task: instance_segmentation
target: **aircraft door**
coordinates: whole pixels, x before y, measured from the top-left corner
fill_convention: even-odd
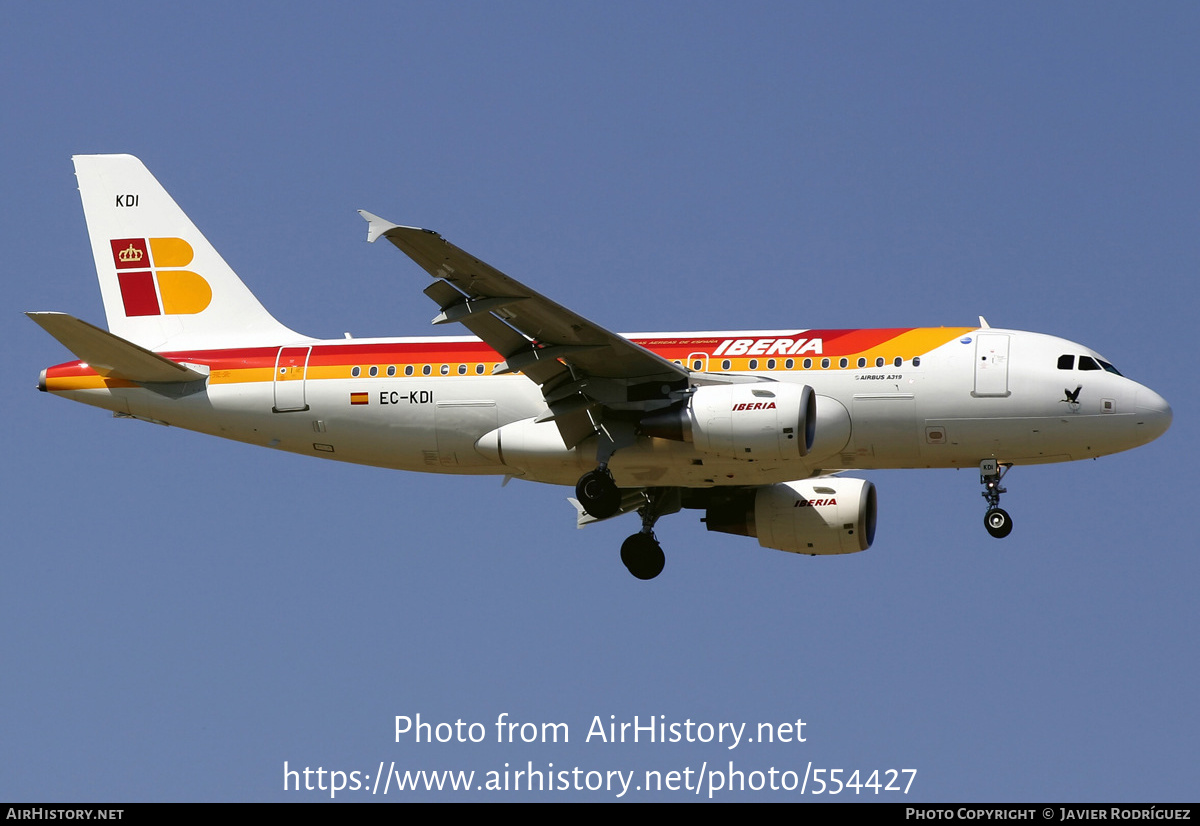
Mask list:
[[[696,372],[707,372],[708,368],[708,353],[702,352],[696,352],[688,355],[686,365],[689,370]]]
[[[278,354],[275,371],[273,412],[303,411],[308,409],[305,393],[305,383],[307,363],[312,347],[281,347]]]
[[[972,395],[979,397],[1005,397],[1011,394],[1008,387],[1010,335],[987,333],[979,333],[976,338],[975,379],[975,388]]]

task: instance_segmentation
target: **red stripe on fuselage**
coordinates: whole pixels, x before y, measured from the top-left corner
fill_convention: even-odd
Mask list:
[[[433,340],[363,343],[315,342],[308,361],[308,367],[382,364],[492,362],[499,361],[503,358],[484,343],[477,341],[445,341]],[[767,339],[819,339],[823,342],[821,356],[838,356],[863,352],[918,328],[886,328],[837,330],[815,329],[775,335],[753,331],[733,332],[716,336],[659,336],[630,339],[665,358],[683,358],[694,352],[711,352],[724,341],[740,338]],[[209,350],[167,351],[160,353],[164,358],[208,365],[213,371],[274,367],[280,347],[264,347]],[[88,375],[95,372],[78,362],[68,362],[47,369],[48,377]],[[288,345],[301,348],[305,344]]]

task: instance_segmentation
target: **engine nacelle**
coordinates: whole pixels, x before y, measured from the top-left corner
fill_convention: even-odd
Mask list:
[[[810,386],[778,382],[702,386],[695,390],[684,407],[648,416],[641,421],[641,431],[647,435],[693,443],[697,450],[727,459],[752,460],[794,460],[805,456],[814,443],[816,422],[816,397]]]
[[[833,477],[820,478],[777,484],[733,492],[725,499],[708,507],[705,520],[708,530],[756,537],[761,546],[802,554],[838,554],[858,552],[869,548],[874,538],[877,508],[875,487],[871,482],[860,479]]]

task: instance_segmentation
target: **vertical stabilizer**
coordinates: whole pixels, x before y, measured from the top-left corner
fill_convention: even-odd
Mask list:
[[[152,351],[278,345],[306,339],[276,321],[236,275],[139,159],[129,155],[80,155],[73,158],[110,332]]]

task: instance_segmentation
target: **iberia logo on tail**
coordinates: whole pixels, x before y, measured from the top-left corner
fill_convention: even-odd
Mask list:
[[[194,253],[190,244],[181,238],[168,237],[164,238],[136,238],[114,239],[110,241],[126,317],[185,314],[196,314],[207,308],[211,301],[212,292],[209,284],[201,275],[181,268],[191,263]]]

